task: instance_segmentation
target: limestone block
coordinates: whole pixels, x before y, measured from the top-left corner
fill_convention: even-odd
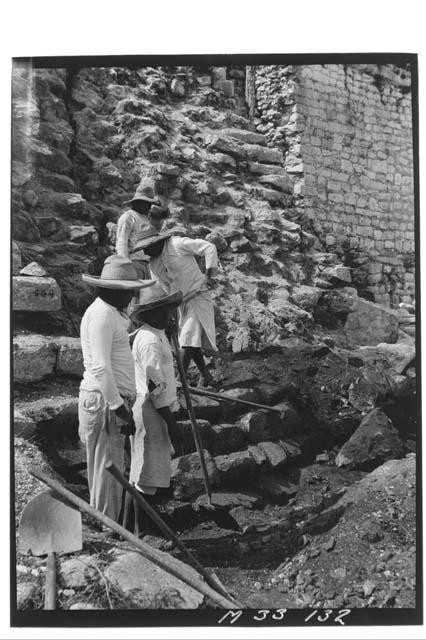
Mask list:
[[[240,425],[230,424],[220,424],[212,427],[213,432],[214,434],[211,446],[209,448],[213,456],[216,456],[226,454],[240,450],[247,444],[247,436],[244,430]]]
[[[191,420],[180,420],[177,422],[183,443],[183,452],[177,451],[178,455],[188,454],[196,451],[195,443],[191,424]],[[209,421],[198,419],[197,421],[203,448],[211,451],[211,446],[214,439],[214,433]]]
[[[257,187],[256,190],[259,196],[268,202],[274,204],[278,204],[285,205],[284,194],[276,190],[263,187]]]
[[[282,167],[254,162],[249,163],[249,171],[254,174],[263,176],[273,174],[273,175],[286,176],[287,174],[286,170]]]
[[[370,356],[374,358],[381,355],[385,356],[392,368],[400,375],[404,369],[413,359],[416,353],[415,344],[411,340],[403,342],[399,341],[395,344],[381,343],[374,347],[365,346],[360,348],[360,352],[362,353],[362,357],[366,356]]]
[[[244,159],[246,154],[244,147],[246,145],[241,145],[237,140],[230,137],[215,133],[213,134],[208,134],[205,138],[205,142],[208,148],[226,155],[229,155],[238,159]]]
[[[285,451],[279,444],[272,442],[259,442],[258,445],[259,447],[265,454],[267,461],[266,463],[269,468],[276,468],[284,465],[287,460],[287,456]]]
[[[249,160],[256,161],[260,163],[271,164],[283,164],[283,156],[281,152],[275,149],[273,149],[254,144],[243,144],[244,150]]]
[[[171,478],[174,488],[174,495],[179,499],[186,499],[203,492],[204,486],[203,475],[198,453],[192,453],[173,459],[171,463]],[[203,449],[206,463],[207,472],[212,486],[216,486],[219,479],[219,475],[214,460],[207,450]]]
[[[211,158],[211,162],[216,166],[228,168],[232,170],[236,170],[236,161],[229,155],[225,153],[215,153]]]
[[[225,484],[242,481],[249,476],[256,470],[257,466],[255,461],[248,450],[243,451],[239,451],[225,455],[216,456],[214,459],[216,467],[220,473],[221,481]]]
[[[72,218],[79,217],[85,217],[87,213],[87,202],[79,193],[57,193],[50,196],[50,204],[54,211],[65,216],[68,216]]]
[[[293,183],[289,176],[269,174],[270,175],[261,176],[258,181],[265,185],[286,193],[293,193]]]
[[[323,293],[323,291],[317,287],[306,285],[301,285],[294,288],[292,292],[292,299],[295,304],[301,308],[305,310],[311,311],[316,305],[319,299]]]
[[[242,129],[225,129],[221,132],[225,135],[227,135],[246,143],[251,144],[266,145],[266,137],[262,134]]]
[[[352,281],[350,269],[348,267],[341,265],[335,265],[324,269],[321,274],[321,277],[329,281],[335,281],[342,282],[349,285]]]
[[[19,275],[26,276],[32,276],[43,277],[47,276],[47,271],[36,262],[34,261],[24,267],[20,270]]]
[[[48,237],[54,234],[58,231],[63,227],[63,222],[58,217],[52,216],[40,216],[35,219],[36,225],[42,237]]]
[[[29,335],[19,335],[13,338],[13,377],[14,381],[20,383],[40,381],[45,377],[53,373],[54,368],[56,361],[56,350],[54,341],[52,338],[30,333]]]
[[[120,555],[107,569],[105,575],[107,579],[118,586],[125,595],[131,595],[133,601],[138,601],[139,608],[151,609],[156,598],[160,598],[162,602],[162,607],[172,609],[196,609],[202,604],[204,596],[184,582],[154,564],[137,552],[131,552]],[[160,551],[156,551],[159,555],[164,557],[164,561],[186,574],[198,579],[198,573],[191,567],[170,555]]]
[[[234,80],[221,80],[214,83],[214,89],[222,91],[227,97],[233,97],[235,92],[235,84]]]
[[[376,345],[382,342],[391,343],[395,343],[398,337],[399,319],[397,313],[388,308],[384,307],[361,298],[356,298],[354,304],[347,317],[344,329],[347,338],[350,344],[367,345]]]
[[[78,376],[78,377],[82,376],[84,369],[83,360],[83,356],[81,348],[80,338],[64,337],[55,339],[58,348],[57,365],[57,370],[59,374]]]
[[[342,466],[358,469],[369,468],[373,465],[376,466],[390,459],[401,457],[403,452],[403,445],[396,429],[386,414],[381,409],[377,408],[368,413],[365,417],[358,428],[347,442],[343,445],[336,458],[336,466]]]
[[[213,67],[212,70],[212,78],[213,82],[223,81],[227,79],[227,71],[226,67]]]
[[[255,444],[263,441],[279,439],[280,433],[280,425],[279,416],[272,413],[259,410],[261,411],[253,411],[248,413],[241,418],[240,424],[246,433],[250,443]]]
[[[92,246],[98,245],[99,241],[98,235],[97,231],[94,226],[90,225],[71,225],[69,228],[71,241],[87,245]]]
[[[53,311],[61,310],[61,292],[57,283],[53,278],[28,276],[13,276],[12,280],[13,298],[13,311],[42,311],[46,312]]]
[[[214,231],[205,236],[206,240],[213,243],[216,247],[219,252],[222,252],[227,250],[228,246],[228,244],[224,236],[218,231]]]

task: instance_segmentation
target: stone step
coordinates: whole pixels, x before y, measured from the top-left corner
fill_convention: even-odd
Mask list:
[[[204,451],[210,482],[213,488],[221,487],[226,489],[239,487],[244,488],[261,472],[269,472],[287,467],[296,459],[302,455],[302,450],[296,441],[288,440],[281,440],[277,442],[267,441],[252,445],[245,449],[219,455],[213,457],[206,448]],[[190,500],[204,491],[204,484],[202,470],[198,454],[194,452],[172,460],[172,484],[174,496],[181,500]]]
[[[73,442],[77,442],[78,426],[78,396],[69,394],[58,396],[44,397],[38,400],[22,401],[15,402],[14,413],[14,434],[28,439],[37,436],[53,439],[69,438]]]
[[[49,312],[61,310],[61,291],[59,286],[53,278],[32,276],[17,275],[12,277],[12,306],[14,311],[43,312]]]
[[[19,334],[13,338],[13,374],[15,383],[31,383],[38,382],[55,373],[81,377],[83,372],[83,358],[79,338],[65,337],[54,337],[37,334]]]
[[[266,146],[266,137],[262,134],[256,132],[250,131],[243,129],[231,128],[223,129],[221,133],[226,136],[229,136],[238,140],[245,143],[252,144],[256,144]]]

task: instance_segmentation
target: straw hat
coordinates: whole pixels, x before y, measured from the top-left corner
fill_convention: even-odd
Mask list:
[[[151,287],[155,284],[155,280],[142,280],[138,279],[136,270],[132,262],[128,259],[115,255],[111,255],[105,259],[102,271],[100,276],[95,276],[88,274],[82,274],[83,281],[90,285],[103,288],[119,290],[126,290],[139,289]]]
[[[159,233],[152,225],[144,229],[140,233],[137,242],[133,249],[132,253],[142,250],[147,247],[160,241],[170,238],[174,233],[170,231],[165,233]]]
[[[162,307],[168,307],[173,308],[179,306],[182,302],[183,296],[182,291],[178,291],[171,294],[166,294],[163,288],[156,282],[153,287],[146,291],[140,292],[139,299],[139,304],[135,306],[135,307],[130,317],[137,317],[143,313]]]
[[[132,199],[123,203],[125,205],[131,204],[136,201],[141,200],[161,207],[161,201],[157,198],[155,196],[153,184],[151,180],[146,178],[143,178],[137,188],[135,194]]]

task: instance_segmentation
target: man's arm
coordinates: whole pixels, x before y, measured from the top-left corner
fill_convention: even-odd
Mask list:
[[[187,254],[200,256],[204,256],[206,269],[207,283],[212,283],[212,279],[217,274],[218,259],[217,248],[213,243],[200,239],[193,239],[184,237],[186,238],[176,238],[175,241],[180,251]]]

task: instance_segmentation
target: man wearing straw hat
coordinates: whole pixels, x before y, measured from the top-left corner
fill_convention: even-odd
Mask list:
[[[143,178],[136,190],[135,194],[132,199],[123,204],[131,206],[120,217],[117,222],[116,245],[116,255],[126,258],[130,257],[134,263],[140,278],[149,278],[148,257],[141,252],[137,253],[130,256],[139,238],[141,231],[153,225],[158,229],[160,229],[167,210],[161,204],[160,200],[155,197],[152,180],[148,178]]]
[[[134,341],[132,351],[134,357],[137,395],[133,410],[136,431],[131,440],[131,459],[130,480],[149,502],[158,488],[167,488],[170,484],[171,470],[172,440],[177,447],[180,440],[179,430],[172,411],[178,408],[172,350],[165,332],[171,313],[182,301],[182,293],[178,291],[167,295],[160,285],[156,284],[145,292],[143,300],[132,312],[132,319],[141,324]],[[144,527],[141,515],[136,508],[135,528],[139,534]],[[125,521],[124,525],[131,529],[133,523]],[[178,451],[178,455],[182,455],[184,451]]]
[[[106,259],[100,276],[83,275],[83,280],[95,288],[96,300],[86,309],[81,322],[81,344],[84,362],[84,375],[80,386],[79,403],[79,435],[86,448],[88,479],[91,505],[117,521],[120,513],[122,490],[121,486],[105,469],[106,462],[111,459],[122,472],[124,467],[124,452],[125,436],[134,433],[134,423],[131,409],[136,393],[134,366],[128,338],[129,318],[125,312],[136,290],[152,286],[155,282],[139,280],[133,263],[128,259],[113,255]]]
[[[185,371],[192,359],[200,371],[200,386],[214,386],[214,380],[205,363],[202,349],[217,351],[215,334],[214,307],[207,289],[214,284],[212,279],[216,273],[218,262],[217,250],[214,244],[203,240],[184,237],[174,237],[172,232],[160,233],[152,227],[141,230],[139,240],[135,246],[135,251],[143,250],[150,258],[149,264],[152,277],[158,281],[167,293],[173,293],[180,290],[183,294],[183,302],[179,308],[179,342],[183,350],[183,363]],[[205,276],[199,268],[194,256],[204,256],[206,271]]]

